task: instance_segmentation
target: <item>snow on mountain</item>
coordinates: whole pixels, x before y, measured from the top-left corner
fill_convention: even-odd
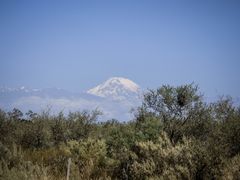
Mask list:
[[[24,87],[26,86],[22,86],[18,88],[1,87],[0,88],[0,93],[4,93],[17,92],[26,92],[26,93],[32,90],[29,90],[31,89]]]
[[[119,77],[114,77],[109,79],[103,83],[87,91],[87,93],[98,96],[108,98],[110,98],[114,100],[122,100],[130,98],[138,98],[138,97],[140,93],[140,88],[137,84],[130,80],[125,78]]]

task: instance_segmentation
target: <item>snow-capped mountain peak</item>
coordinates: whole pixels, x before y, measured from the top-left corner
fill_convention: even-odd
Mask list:
[[[124,99],[130,97],[137,97],[140,91],[140,87],[137,84],[130,80],[125,78],[119,77],[112,77],[103,83],[87,91],[87,93],[98,96],[103,97],[108,97],[113,99],[118,100]]]

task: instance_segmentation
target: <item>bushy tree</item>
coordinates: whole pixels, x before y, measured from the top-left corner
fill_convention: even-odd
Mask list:
[[[55,145],[58,145],[62,143],[66,143],[69,137],[68,138],[69,132],[69,128],[68,130],[67,122],[65,118],[63,113],[62,112],[57,115],[59,116],[54,117],[52,121],[51,132],[51,136],[53,141]]]
[[[210,113],[205,103],[203,103],[203,99],[201,93],[198,92],[198,87],[193,84],[188,84],[190,85],[185,85],[176,87],[170,86],[163,86],[156,90],[150,90],[144,95],[144,99],[142,109],[148,113],[151,113],[161,121],[163,122],[163,128],[168,134],[172,142],[176,142],[182,139],[183,135],[188,136],[200,136],[204,134],[197,132],[200,128],[205,131],[204,135],[207,135],[210,130],[211,124]],[[191,131],[196,129],[196,132]]]
[[[50,144],[50,140],[51,136],[50,131],[50,127],[48,123],[48,119],[38,116],[39,117],[35,118],[31,121],[25,123],[22,136],[21,139],[21,145],[25,148],[33,148],[31,149],[37,148],[41,148],[48,147]]]
[[[68,116],[68,127],[70,130],[70,136],[69,138],[73,140],[79,140],[85,138],[87,138],[92,131],[94,126],[92,125],[94,124],[101,113],[100,111],[96,110],[95,110],[91,112],[85,111],[79,112],[70,112]]]

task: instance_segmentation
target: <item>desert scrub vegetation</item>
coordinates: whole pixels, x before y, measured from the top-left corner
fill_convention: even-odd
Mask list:
[[[102,114],[96,110],[91,112],[84,111],[80,112],[70,112],[67,116],[60,112],[58,115],[51,115],[48,111],[38,114],[29,111],[25,116],[19,109],[14,109],[10,112],[0,111],[0,179],[5,180],[49,180],[66,179],[68,162],[71,159],[69,180],[102,179],[170,179],[221,179],[225,180],[232,179],[240,179],[240,108],[235,105],[230,97],[224,97],[213,103],[206,103],[203,96],[194,84],[175,87],[169,86],[163,86],[155,90],[149,90],[144,96],[142,105],[134,112],[135,118],[130,121],[122,122],[115,120],[109,120],[105,122],[100,122],[96,119]]]

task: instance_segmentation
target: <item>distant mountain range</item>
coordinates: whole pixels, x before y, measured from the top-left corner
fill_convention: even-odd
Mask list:
[[[116,119],[123,121],[131,120],[132,116],[130,112],[131,108],[135,108],[141,104],[141,98],[142,94],[141,88],[137,84],[130,80],[125,78],[119,77],[114,77],[109,79],[101,84],[91,89],[86,92],[80,93],[75,93],[67,91],[63,89],[56,88],[40,89],[32,89],[24,87],[16,88],[12,88],[4,87],[0,88],[0,108],[8,111],[14,108],[18,108],[24,112],[31,110],[35,112],[41,112],[42,110],[46,110],[46,108],[50,107],[52,113],[56,113],[62,111],[66,113],[70,111],[87,110],[92,110],[97,108],[104,113],[101,120]]]

